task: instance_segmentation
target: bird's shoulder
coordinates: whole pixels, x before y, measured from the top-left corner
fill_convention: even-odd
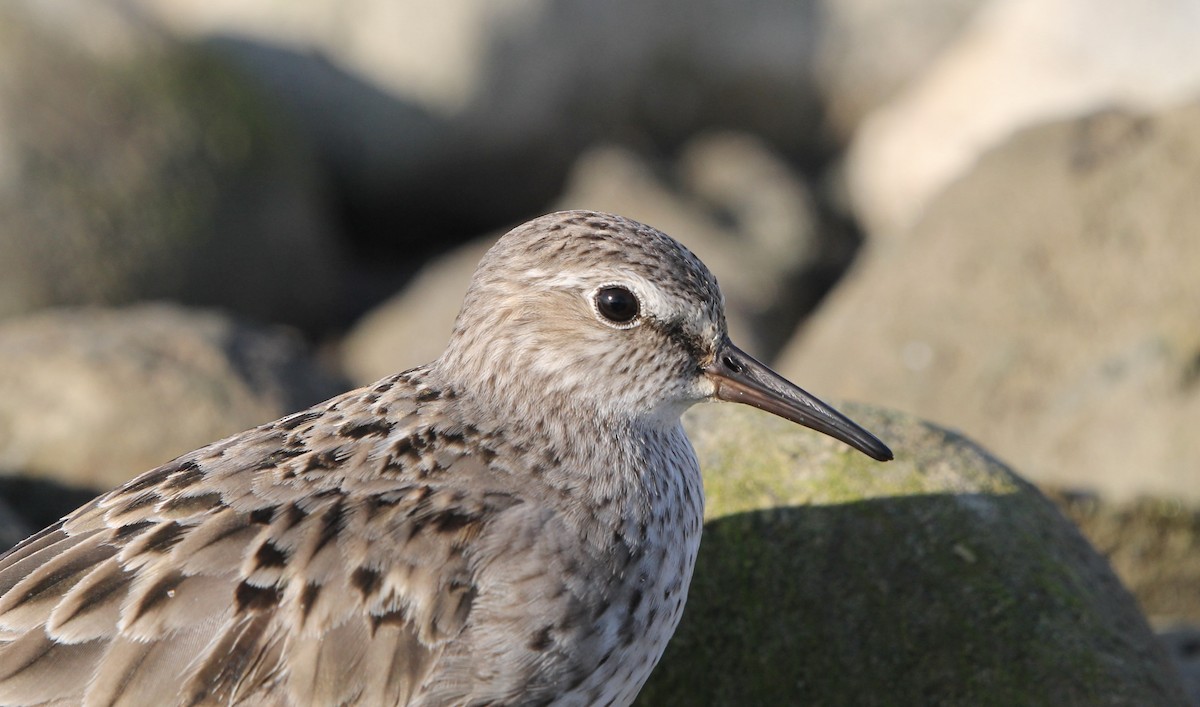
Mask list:
[[[143,474],[20,544],[0,560],[0,702],[16,704],[88,696],[166,704],[161,698],[224,702],[268,693],[296,703],[403,703],[419,694],[423,681],[468,621],[478,589],[472,551],[492,521],[530,500],[513,465],[522,456],[495,429],[465,422],[455,411],[455,392],[416,369],[210,445]],[[71,679],[62,677],[65,662],[77,666]],[[187,665],[183,673],[162,670],[165,665]]]

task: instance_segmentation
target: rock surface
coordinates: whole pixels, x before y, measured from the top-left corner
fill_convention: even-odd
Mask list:
[[[231,66],[198,47],[183,45],[125,17],[108,3],[46,3],[21,1],[0,5],[0,318],[54,305],[121,304],[144,299],[173,299],[187,303],[227,307],[248,316],[314,328],[326,327],[339,308],[338,251],[311,154],[296,138],[284,117]]]
[[[638,702],[645,705],[840,704],[873,705],[1186,705],[1178,679],[1133,600],[1104,561],[1045,497],[976,445],[959,436],[904,415],[857,406],[845,408],[849,415],[884,438],[897,454],[897,460],[881,466],[824,437],[751,409],[706,405],[687,414],[687,425],[704,469],[708,502],[705,534],[682,625]]]
[[[0,324],[0,474],[20,474],[103,491],[194,448],[319,402],[349,387],[318,369],[296,337],[280,331],[260,330],[216,314],[163,305],[142,305],[120,310],[91,309],[54,310]]]
[[[1200,106],[1193,105],[1150,116],[1107,113],[1030,129],[984,156],[969,175],[945,191],[903,243],[875,243],[779,359],[779,370],[795,380],[818,382],[826,394],[874,401],[967,431],[1019,467],[1034,481],[1065,488],[1094,489],[1115,502],[1146,494],[1200,503],[1200,437],[1194,432],[1200,415],[1200,283],[1196,273],[1200,257],[1200,205],[1193,186],[1200,182]]]
[[[942,52],[956,41],[980,7],[988,5],[985,0],[822,0],[819,4],[821,21],[815,65],[827,119],[838,137],[851,136],[864,118],[923,76],[938,60]]]
[[[857,213],[874,237],[900,237],[919,219],[932,199],[970,168],[981,154],[1020,130],[1045,122],[1117,107],[1146,111],[1158,109],[1192,99],[1200,90],[1200,6],[1191,0],[1156,0],[1146,3],[1123,0],[992,0],[969,27],[909,89],[865,120],[849,152],[849,179]]]
[[[1111,503],[1093,494],[1052,493],[1053,497],[1064,512],[1109,561],[1124,583],[1138,599],[1145,613],[1158,624],[1184,620],[1200,624],[1200,594],[1195,589],[1200,586],[1200,511],[1174,499],[1143,498],[1123,503]],[[1196,659],[1200,662],[1200,644]]]

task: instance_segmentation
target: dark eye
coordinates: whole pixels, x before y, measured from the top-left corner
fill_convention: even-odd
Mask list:
[[[596,310],[609,321],[620,324],[629,323],[637,317],[640,311],[640,304],[636,296],[629,290],[623,287],[613,286],[601,288],[595,295]]]

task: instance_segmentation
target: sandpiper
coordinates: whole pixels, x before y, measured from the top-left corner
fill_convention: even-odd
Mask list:
[[[184,455],[93,501],[0,557],[0,704],[263,705],[630,705],[659,659],[682,614],[701,535],[703,496],[698,464],[680,424],[680,414],[693,403],[716,399],[750,404],[834,437],[881,461],[892,453],[875,437],[738,349],[729,341],[718,283],[701,262],[673,239],[645,225],[601,212],[552,213],[518,227],[500,239],[479,264],[445,353],[435,361]]]

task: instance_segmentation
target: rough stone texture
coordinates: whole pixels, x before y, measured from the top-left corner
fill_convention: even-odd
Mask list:
[[[233,308],[245,315],[313,327],[325,326],[337,309],[338,261],[312,158],[277,112],[228,64],[201,49],[180,45],[124,17],[108,4],[20,1],[0,6],[0,318],[61,304],[112,304],[154,298]]]
[[[795,322],[817,302],[840,265],[850,258],[850,247],[836,236],[836,225],[823,222],[804,181],[761,141],[742,133],[721,132],[703,135],[688,143],[675,162],[658,167],[623,148],[603,145],[584,154],[575,166],[564,194],[548,210],[584,208],[614,212],[653,225],[683,242],[709,264],[720,279],[735,340],[756,356],[769,357],[785,342]],[[343,343],[343,364],[354,380],[366,384],[388,374],[430,361],[440,354],[476,264],[499,233],[479,239],[433,261],[399,293],[369,313],[350,331]]]
[[[945,191],[903,244],[874,244],[779,359],[779,370],[799,381],[817,381],[829,394],[875,401],[954,426],[979,438],[1038,482],[1068,488],[1095,489],[1114,502],[1142,494],[1200,502],[1200,438],[1195,431],[1200,415],[1200,238],[1200,201],[1194,197],[1200,178],[1200,106],[1189,106],[1149,117],[1109,113],[1030,129],[984,156],[968,176]]]
[[[979,155],[1024,127],[1121,105],[1147,111],[1191,99],[1200,88],[1200,6],[1192,0],[992,0],[974,22],[914,85],[864,122],[850,152],[848,173],[857,213],[873,236],[898,237],[920,218],[928,204],[951,182],[969,170]]]
[[[846,412],[891,444],[897,460],[880,466],[833,441],[757,411],[729,406],[702,406],[685,417],[705,474],[709,520],[682,624],[638,702],[645,705],[840,704],[871,705],[1185,705],[1176,675],[1131,597],[1098,554],[1046,498],[977,446],[954,434],[904,415],[851,405]]]
[[[313,364],[296,338],[282,331],[260,330],[216,314],[163,305],[142,305],[121,310],[92,309],[51,311],[0,324],[0,473],[28,475],[103,491],[191,449],[315,403],[347,388]]]

